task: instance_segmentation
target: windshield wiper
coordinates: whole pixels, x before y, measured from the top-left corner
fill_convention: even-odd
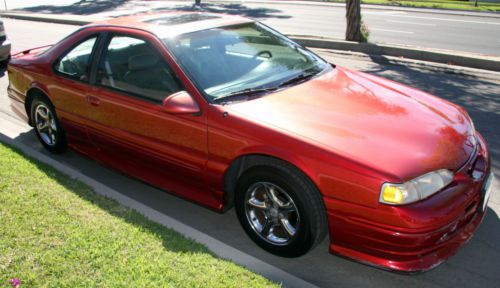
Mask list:
[[[275,87],[270,87],[268,88],[249,88],[238,91],[233,92],[228,94],[214,99],[214,102],[217,103],[229,101],[230,99],[234,99],[243,98],[244,100],[248,100],[252,94],[253,95],[267,92],[271,92],[277,90],[277,88]]]
[[[323,70],[320,69],[310,68],[299,74],[289,79],[282,82],[276,87],[254,88],[249,88],[238,91],[233,92],[228,94],[214,99],[214,103],[228,102],[231,99],[237,98],[236,99],[240,98],[240,101],[249,99],[251,95],[259,94],[267,92],[272,92],[277,90],[285,86],[298,82],[302,82],[309,79],[313,77]]]
[[[290,84],[299,82],[303,82],[309,79],[318,74],[321,70],[319,71],[315,69],[310,69],[312,70],[305,70],[304,72],[297,75],[296,76],[284,81],[280,83],[278,87],[281,87],[286,86]]]

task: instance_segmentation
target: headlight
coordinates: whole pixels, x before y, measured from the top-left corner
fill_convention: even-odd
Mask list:
[[[424,199],[434,194],[452,182],[453,178],[453,174],[450,170],[443,169],[425,174],[407,182],[401,184],[385,183],[382,186],[379,201],[382,203],[394,205],[399,205],[411,203]]]

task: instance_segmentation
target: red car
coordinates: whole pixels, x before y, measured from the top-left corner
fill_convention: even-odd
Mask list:
[[[176,13],[143,14],[84,26],[52,47],[27,50],[13,56],[8,68],[9,82],[8,92],[15,110],[33,126],[42,144],[53,153],[63,152],[67,145],[79,152],[135,177],[222,213],[235,206],[239,220],[249,237],[265,250],[280,256],[295,257],[302,255],[322,241],[328,232],[330,252],[380,267],[399,271],[419,271],[433,268],[456,252],[459,247],[468,241],[483,219],[491,187],[490,161],[486,144],[464,109],[444,100],[394,82],[332,65],[310,51],[261,23],[242,17],[202,13]]]

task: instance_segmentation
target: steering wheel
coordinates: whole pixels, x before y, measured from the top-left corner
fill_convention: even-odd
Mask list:
[[[256,58],[265,54],[269,55],[268,56],[267,58],[271,58],[273,57],[271,52],[267,50],[264,50],[259,52],[253,56],[253,59],[257,59]]]

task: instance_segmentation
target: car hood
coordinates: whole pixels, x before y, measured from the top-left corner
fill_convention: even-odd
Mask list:
[[[442,99],[385,79],[340,67],[326,72],[306,82],[254,100],[230,104],[225,107],[232,112],[321,147],[387,174],[389,178],[405,181],[430,171],[441,169],[457,169],[465,163],[475,147],[474,129],[467,114],[462,108]],[[303,153],[298,146],[296,153]]]

